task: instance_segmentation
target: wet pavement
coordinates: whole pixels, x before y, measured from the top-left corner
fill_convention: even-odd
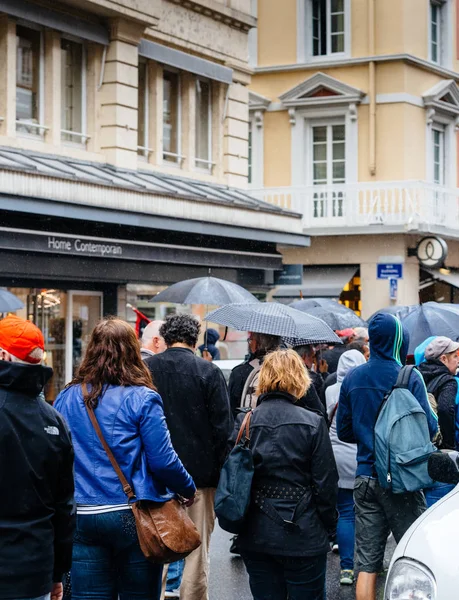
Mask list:
[[[249,587],[247,574],[242,559],[229,553],[231,535],[226,533],[217,526],[212,537],[211,548],[210,589],[210,600],[252,600]],[[327,577],[327,600],[355,600],[355,586],[339,586],[339,555],[329,554]],[[379,582],[378,600],[383,600],[384,582],[385,578],[381,575]],[[387,566],[394,547],[394,543],[389,542],[385,561]]]

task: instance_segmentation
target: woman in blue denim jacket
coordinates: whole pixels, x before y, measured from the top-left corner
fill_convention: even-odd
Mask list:
[[[90,421],[86,404],[92,405],[104,436],[124,474],[133,487],[137,499],[164,502],[177,495],[192,502],[196,489],[193,481],[172,447],[163,411],[162,399],[155,390],[150,373],[141,359],[139,343],[131,326],[122,320],[111,318],[100,321],[93,331],[83,360],[75,378],[58,397],[54,406],[66,418],[71,431],[75,452],[75,496],[77,504],[77,527],[74,542],[72,576],[72,600],[111,600],[119,596],[120,600],[156,600],[160,599],[162,566],[148,563],[140,549],[133,515],[119,480]],[[87,386],[88,394],[84,401],[82,390],[83,383]]]

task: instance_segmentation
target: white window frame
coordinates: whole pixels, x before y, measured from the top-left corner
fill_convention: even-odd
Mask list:
[[[15,125],[16,135],[23,137],[30,137],[34,139],[43,139],[45,134],[50,129],[44,124],[45,118],[44,98],[45,96],[45,49],[44,30],[42,27],[30,22],[19,19],[17,25],[40,32],[39,66],[39,78],[38,101],[38,123],[28,123],[28,122],[15,119]],[[38,133],[31,133],[18,130],[20,126],[26,126],[33,129]],[[17,81],[15,72],[15,92],[16,94]]]
[[[328,33],[327,38],[327,54],[316,56],[313,55],[313,35],[312,18],[313,14],[312,3],[313,0],[297,0],[297,62],[302,63],[332,61],[350,57],[351,53],[351,0],[344,0],[344,52],[334,53],[331,52],[331,0],[326,0],[328,5],[327,10]]]
[[[432,158],[433,180],[434,183],[443,186],[446,184],[446,137],[445,126],[435,123],[432,127]],[[439,151],[440,181],[435,181],[435,164],[436,166],[435,157],[435,135],[437,132],[439,135]]]
[[[252,155],[251,166],[251,181],[249,182],[249,186],[254,189],[261,189],[264,185],[264,111],[257,109],[259,110],[251,110],[249,114],[249,126],[252,135],[251,138]]]
[[[145,94],[143,99],[144,107],[144,126],[145,138],[143,141],[143,145],[138,144],[137,149],[139,158],[143,159],[148,161],[149,155],[154,151],[148,147],[150,137],[149,126],[149,117],[150,95],[149,66],[148,60],[139,57],[139,66],[141,63],[145,64]]]
[[[66,39],[75,43],[81,44],[82,48],[82,77],[81,86],[82,90],[81,107],[81,116],[82,132],[74,132],[61,129],[61,144],[75,146],[86,146],[87,141],[91,138],[87,134],[87,48],[85,42],[80,38],[62,34],[60,39]],[[80,141],[63,140],[62,137],[63,133],[78,138]],[[62,59],[62,51],[61,53],[61,61]],[[61,96],[61,103],[63,100]],[[61,92],[62,90],[62,84],[61,86]]]
[[[453,25],[452,0],[429,0],[428,5],[428,57],[430,61],[443,67],[452,68],[453,64]],[[439,14],[440,21],[438,27],[438,59],[434,60],[432,49],[432,6],[436,6],[440,9]]]
[[[173,73],[178,75],[178,97],[177,116],[178,120],[177,129],[177,153],[168,152],[164,150],[164,123],[163,118],[164,110],[162,113],[162,146],[161,155],[163,164],[174,167],[175,166],[181,168],[183,162],[186,157],[182,153],[182,77],[180,71],[169,66],[163,69],[162,81],[163,89],[164,91],[164,73]],[[164,157],[175,158],[175,160],[169,160]]]
[[[443,131],[444,136],[444,147],[443,151],[444,169],[444,184],[438,184],[442,187],[456,188],[457,174],[456,175],[457,158],[456,119],[453,119],[447,115],[443,115],[440,113],[436,113],[428,121],[426,133],[427,145],[427,167],[426,165],[427,180],[436,185],[435,179],[434,160],[434,141],[433,130]]]
[[[211,173],[215,164],[212,160],[212,145],[213,141],[212,137],[213,121],[213,113],[212,109],[213,99],[213,91],[212,82],[208,79],[197,77],[195,81],[195,88],[197,94],[197,87],[199,82],[203,82],[209,85],[209,95],[208,118],[208,146],[209,150],[208,157],[206,160],[198,158],[196,155],[196,145],[194,151],[195,156],[194,159],[194,168],[198,171],[207,173]],[[195,114],[195,131],[197,131],[196,124],[196,111]],[[196,133],[195,136],[197,140]]]
[[[255,68],[258,64],[258,28],[254,27],[249,30],[248,35],[248,49],[249,57],[248,61],[250,67]],[[258,13],[258,0],[251,0],[251,15],[257,19]]]

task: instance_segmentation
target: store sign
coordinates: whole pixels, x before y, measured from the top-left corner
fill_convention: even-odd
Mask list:
[[[282,271],[276,271],[274,279],[275,285],[302,285],[303,281],[303,265],[284,265]]]
[[[436,236],[429,236],[422,239],[419,243],[416,249],[416,255],[421,265],[428,268],[439,268],[443,266],[448,254],[448,248],[447,243],[443,239]]]
[[[377,279],[403,279],[403,264],[377,264]]]

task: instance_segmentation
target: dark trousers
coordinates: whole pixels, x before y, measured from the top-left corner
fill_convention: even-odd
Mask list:
[[[325,583],[327,554],[313,557],[287,557],[256,553],[244,552],[243,558],[249,577],[250,587],[254,600],[294,600],[325,600]]]
[[[144,556],[139,546],[134,517],[130,509],[96,515],[78,515],[73,551],[73,561],[71,574],[72,582],[72,600],[118,600],[155,600],[159,600],[161,592],[162,566],[149,563]]]

